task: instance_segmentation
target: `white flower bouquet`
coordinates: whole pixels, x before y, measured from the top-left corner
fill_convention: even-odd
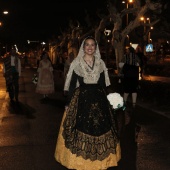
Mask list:
[[[107,95],[107,99],[109,100],[110,104],[111,106],[112,104],[113,109],[116,110],[120,108],[122,108],[124,110],[125,109],[124,105],[123,98],[119,93],[111,93]]]

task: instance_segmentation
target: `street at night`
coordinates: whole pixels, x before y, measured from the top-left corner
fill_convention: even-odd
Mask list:
[[[2,0],[0,8],[0,136],[0,170],[67,170],[73,168],[77,170],[170,170],[170,85],[170,5],[169,0],[131,0],[119,1],[115,0],[71,1],[42,1],[22,0],[8,1]]]

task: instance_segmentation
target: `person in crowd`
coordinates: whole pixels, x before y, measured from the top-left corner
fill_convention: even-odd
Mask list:
[[[123,69],[122,71],[124,76],[123,79],[123,89],[124,95],[123,93],[124,102],[127,103],[127,100],[130,93],[132,94],[132,105],[134,109],[136,105],[137,96],[137,92],[139,83],[139,70],[140,60],[138,56],[138,54],[137,56],[133,47],[129,47],[126,51],[125,55],[123,57],[122,61],[124,64]]]
[[[19,90],[19,78],[21,75],[21,62],[19,58],[15,48],[12,48],[9,54],[4,58],[3,59],[3,71],[6,82],[6,84],[7,92],[9,93],[10,101],[13,102],[15,97],[15,101],[18,102]]]
[[[68,71],[70,63],[69,60],[69,56],[67,52],[64,52],[64,56],[63,54],[64,60],[64,73],[63,71],[64,79]]]
[[[62,78],[64,74],[64,65],[65,61],[65,57],[66,55],[67,57],[66,52],[63,54],[60,52],[57,58],[58,69],[59,73],[59,77],[61,77]]]
[[[104,62],[101,58],[101,56],[98,45],[95,39],[91,36],[84,39],[80,47],[79,52],[77,56],[72,62],[69,69],[64,86],[64,92],[68,99],[61,124],[56,146],[55,153],[55,159],[64,166],[69,169],[84,170],[105,170],[110,167],[118,166],[118,163],[121,158],[121,154],[119,138],[117,132],[116,119],[113,113],[113,109],[111,107],[107,98],[107,88],[110,84],[110,80],[108,74],[108,70]]]
[[[27,52],[24,56],[24,60],[23,67],[24,69],[28,64],[28,57]]]
[[[142,80],[143,76],[144,68],[146,64],[146,57],[143,52],[141,47],[139,45],[136,49],[136,53],[140,60],[140,77]]]
[[[38,69],[37,70],[38,76],[38,80],[36,88],[36,93],[42,94],[44,99],[47,99],[49,94],[50,94],[54,93],[55,89],[54,91],[54,86],[53,71],[53,67],[50,59],[47,52],[45,51],[43,52],[42,53],[41,58]]]
[[[64,77],[65,79],[68,72],[70,65],[74,58],[74,53],[72,52],[71,51],[66,59],[65,57],[64,70]]]
[[[37,56],[37,60],[36,64],[37,68],[38,69],[41,58],[41,54],[40,56]]]

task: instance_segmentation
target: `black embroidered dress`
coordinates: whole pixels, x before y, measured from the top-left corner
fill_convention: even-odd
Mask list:
[[[100,59],[95,58],[95,61],[93,67],[89,67],[82,58],[72,62],[71,67],[67,76],[65,86],[65,90],[68,90],[69,96],[72,96],[69,99],[69,106],[67,111],[65,111],[61,125],[56,147],[55,156],[56,160],[66,167],[70,169],[85,170],[103,170],[109,167],[113,166],[117,166],[117,163],[120,159],[120,146],[115,125],[115,119],[113,115],[111,107],[107,98],[106,88],[110,83],[107,70],[103,61]]]

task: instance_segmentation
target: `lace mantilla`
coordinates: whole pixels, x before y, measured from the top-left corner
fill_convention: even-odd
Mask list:
[[[106,67],[104,61],[100,59],[96,57],[95,56],[95,61],[93,69],[91,69],[83,59],[84,58],[76,58],[72,63],[70,67],[69,71],[67,75],[67,77],[64,88],[65,91],[68,91],[70,84],[71,79],[73,71],[79,76],[84,78],[84,83],[89,84],[97,84],[98,80],[99,80],[100,74],[101,73],[104,71],[105,75],[105,80],[106,86],[109,86],[110,84],[110,80],[108,74],[108,69]],[[79,86],[78,82],[77,85],[78,86]]]

